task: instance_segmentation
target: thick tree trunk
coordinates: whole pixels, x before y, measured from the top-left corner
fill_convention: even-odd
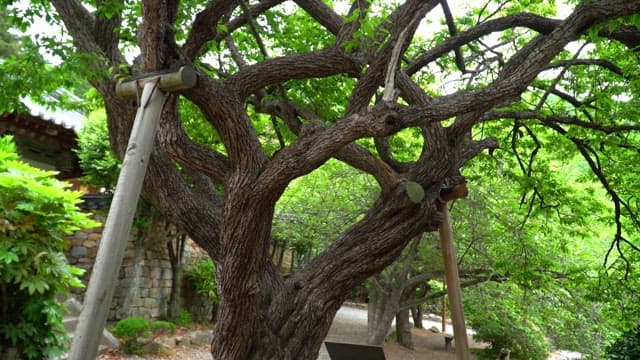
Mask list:
[[[411,330],[412,326],[409,320],[409,309],[404,309],[399,311],[396,315],[396,341],[401,345],[412,350],[414,347]]]
[[[314,282],[297,273],[285,279],[271,260],[269,249],[274,200],[255,201],[255,195],[245,191],[227,192],[225,202],[234,206],[225,207],[222,236],[222,260],[217,263],[217,278],[220,295],[220,301],[212,348],[213,359],[222,360],[258,360],[315,359],[335,314],[348,293],[344,288],[326,289],[326,282]]]
[[[225,207],[222,234],[222,260],[217,263],[217,277],[221,299],[212,348],[213,359],[235,360],[302,359],[316,359],[321,345],[328,331],[335,314],[354,287],[392,262],[402,250],[402,246],[389,248],[389,243],[395,242],[404,243],[425,227],[424,223],[415,223],[406,217],[415,214],[415,208],[408,207],[398,199],[389,203],[379,202],[368,216],[337,239],[325,253],[321,254],[302,271],[283,277],[272,262],[269,252],[270,230],[273,208],[262,206],[269,201],[256,201],[255,195],[248,192],[228,192],[224,203],[234,205]],[[381,330],[370,339],[377,344],[382,344],[397,310],[395,307],[386,307],[372,319],[379,324],[374,327]],[[406,228],[399,232],[397,228],[379,228],[380,218],[387,218],[402,229],[406,223]],[[366,250],[376,254],[364,261],[362,243],[367,243]],[[332,249],[341,253],[344,257],[338,258],[332,256]],[[379,297],[378,301],[387,301],[386,297]],[[397,299],[389,303],[399,304]]]

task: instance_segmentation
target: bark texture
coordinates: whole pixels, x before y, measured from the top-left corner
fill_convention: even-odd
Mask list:
[[[565,20],[553,20],[525,14],[488,21],[431,46],[397,70],[394,86],[405,101],[371,104],[380,90],[396,41],[404,30],[406,43],[399,47],[402,60],[417,27],[417,20],[432,13],[440,1],[408,0],[399,5],[377,30],[376,41],[361,41],[354,50],[344,50],[366,17],[367,1],[356,1],[351,10],[361,9],[356,20],[348,23],[320,0],[298,0],[294,2],[336,39],[326,48],[270,57],[265,48],[255,50],[263,53],[264,61],[245,62],[228,33],[254,25],[256,17],[283,2],[275,0],[247,1],[220,0],[204,1],[191,21],[182,16],[190,11],[178,0],[143,0],[137,39],[140,55],[133,64],[128,64],[119,49],[123,10],[104,14],[99,0],[96,12],[87,10],[79,0],[54,0],[50,1],[64,23],[78,52],[93,55],[98,60],[90,65],[105,75],[90,80],[105,100],[112,149],[122,157],[138,103],[115,97],[115,79],[125,71],[146,72],[194,63],[198,69],[198,86],[170,96],[163,112],[152,157],[145,180],[145,197],[215,259],[221,300],[212,351],[215,360],[315,359],[335,313],[352,289],[393,262],[413,237],[436,229],[439,221],[436,203],[441,185],[470,159],[486,149],[498,146],[494,139],[472,140],[467,134],[494,107],[519,96],[560,51],[595,24],[640,11],[639,1],[606,0],[583,3]],[[334,157],[376,177],[382,193],[365,217],[337,237],[330,247],[304,268],[284,277],[270,261],[271,226],[276,201],[291,181],[307,174]],[[438,58],[488,33],[524,26],[539,34],[509,58],[494,65],[495,80],[476,89],[431,98],[411,77]],[[341,119],[323,119],[287,97],[286,81],[334,76],[354,76],[355,82]],[[246,108],[250,105],[255,112],[274,116],[298,137],[271,157],[266,153]],[[208,124],[216,130],[224,151],[213,150],[212,144],[198,144],[185,133],[178,109],[178,96],[196,106]],[[419,129],[424,142],[420,157],[408,163],[394,160],[385,138],[409,126]],[[238,65],[230,71],[212,71],[201,63],[201,58],[218,48],[211,43],[224,40]],[[628,44],[637,44],[637,33],[624,28],[601,34]],[[416,203],[406,195],[406,181],[416,182],[424,189],[424,198]],[[354,142],[364,137],[376,138],[376,155]],[[279,35],[254,32],[256,44],[264,44],[263,38]],[[187,25],[186,39],[178,41],[177,27]],[[455,118],[451,126],[445,127],[439,122]],[[264,96],[275,91],[279,97]],[[377,314],[372,321],[384,321]]]
[[[409,309],[403,309],[396,314],[396,341],[401,345],[409,349],[413,349],[414,347],[411,331],[412,327],[413,327],[409,320]]]

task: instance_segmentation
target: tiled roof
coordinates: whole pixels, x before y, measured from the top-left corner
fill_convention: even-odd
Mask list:
[[[80,112],[71,110],[57,109],[52,109],[37,103],[28,98],[21,98],[21,102],[28,108],[31,115],[64,127],[70,129],[77,131],[81,129],[86,116]],[[55,101],[55,97],[47,95],[48,99],[47,100]]]

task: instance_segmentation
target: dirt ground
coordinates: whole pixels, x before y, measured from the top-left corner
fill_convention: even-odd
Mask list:
[[[444,335],[441,333],[434,333],[425,329],[413,329],[412,333],[415,348],[413,350],[407,349],[395,343],[387,343],[384,348],[385,355],[387,360],[422,360],[426,359],[435,360],[455,360],[455,350],[445,351],[444,346]],[[199,347],[187,346],[182,346],[170,349],[162,356],[129,356],[121,354],[119,350],[111,350],[99,356],[98,360],[199,360],[212,359],[209,350],[209,345],[197,346]],[[480,348],[484,345],[476,343],[470,337],[470,348]],[[477,358],[472,355],[472,359]]]
[[[423,324],[427,329],[412,328],[414,349],[407,349],[391,341],[385,344],[384,349],[386,360],[442,360],[455,359],[455,348],[445,352],[444,334],[434,332],[428,329],[432,326],[439,328],[440,323],[424,319]],[[358,304],[348,304],[340,309],[335,317],[326,339],[328,341],[358,344],[365,344],[367,337],[367,316],[366,305]],[[124,355],[118,350],[109,350],[98,357],[99,360],[211,360],[210,344],[197,346],[180,344],[180,346],[170,346],[162,356],[130,356]],[[318,360],[331,360],[326,349],[323,345],[319,352]],[[485,345],[474,342],[470,335],[469,342],[471,348],[481,348]],[[175,344],[175,340],[168,338],[158,342],[165,344]],[[178,336],[186,335],[181,332]],[[447,330],[451,330],[450,323]],[[198,330],[205,330],[204,327]]]
[[[426,329],[421,329],[413,328],[412,335],[415,349],[411,350],[403,347],[396,343],[386,343],[384,347],[385,356],[387,360],[422,360],[426,359],[433,360],[455,360],[455,347],[449,351],[445,351],[444,344],[444,334],[440,333],[434,333]],[[484,344],[474,342],[470,336],[469,341],[470,348],[484,348]],[[477,359],[472,354],[471,359]]]

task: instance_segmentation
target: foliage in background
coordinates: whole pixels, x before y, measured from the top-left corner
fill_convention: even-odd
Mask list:
[[[616,341],[609,345],[606,349],[606,355],[608,359],[621,360],[632,360],[640,358],[640,325],[634,329],[628,331],[619,336]]]
[[[87,65],[94,60],[84,55],[71,52],[65,55],[65,61],[57,65],[50,64],[43,54],[45,46],[51,50],[62,45],[56,45],[59,41],[55,34],[47,35],[26,36],[22,33],[34,19],[28,20],[24,14],[16,16],[16,8],[7,8],[6,1],[0,1],[0,85],[0,112],[23,112],[27,110],[21,102],[21,97],[27,97],[41,104],[52,107],[72,109],[82,108],[83,104],[72,95],[81,96],[89,86],[82,76],[92,67]],[[32,7],[29,16],[33,17],[37,11]],[[63,55],[61,51],[54,50],[58,56]],[[63,92],[57,91],[64,88]]]
[[[20,46],[20,41],[19,37],[10,32],[11,27],[6,21],[8,10],[4,7],[0,6],[0,59],[5,58],[15,53],[19,50]]]
[[[209,259],[196,261],[185,269],[185,274],[187,281],[193,285],[197,292],[213,304],[217,304],[219,300],[217,289],[215,273],[215,266],[211,259]]]
[[[36,169],[20,161],[11,137],[0,137],[0,357],[9,348],[17,348],[20,356],[30,359],[39,359],[57,354],[64,350],[66,331],[62,323],[63,305],[55,300],[56,295],[66,295],[71,287],[82,287],[80,276],[84,271],[69,265],[64,254],[68,244],[66,236],[78,230],[98,225],[89,218],[89,214],[80,212],[76,206],[80,201],[80,193],[67,190],[68,185],[55,179],[54,173]]]
[[[294,256],[294,267],[301,267],[312,259],[335,239],[335,236],[343,231],[351,224],[359,218],[363,216],[366,208],[373,200],[378,191],[375,180],[358,172],[342,163],[332,160],[327,163],[304,178],[298,179],[291,183],[277,204],[272,233],[275,241],[286,241]]]
[[[464,289],[465,312],[480,336],[486,341],[493,340],[497,345],[492,348],[498,352],[505,342],[512,348],[542,348],[549,347],[577,351],[595,358],[599,357],[616,323],[620,325],[620,318],[609,316],[604,312],[610,299],[605,299],[596,288],[600,288],[598,276],[608,241],[606,214],[610,209],[606,204],[606,197],[595,189],[594,183],[584,180],[585,169],[581,169],[579,158],[559,166],[547,152],[540,154],[539,171],[548,174],[545,182],[532,183],[519,176],[514,158],[505,150],[488,157],[477,158],[467,169],[470,193],[469,198],[455,202],[452,211],[461,275],[473,276],[480,269],[500,281],[482,283],[475,287]],[[533,192],[529,186],[535,186],[539,194],[553,194],[564,199],[564,204],[548,209],[535,203],[532,207],[520,201]],[[497,172],[502,176],[490,177],[490,172]],[[586,210],[582,205],[586,203],[594,204]],[[562,187],[566,183],[574,183],[572,187]]]
[[[92,187],[101,188],[111,192],[115,187],[120,170],[120,163],[113,153],[110,147],[107,127],[106,122],[106,115],[104,110],[100,109],[90,113],[78,135],[78,148],[77,153],[83,172],[83,180]]]
[[[511,356],[515,359],[545,360],[550,349],[550,345],[547,341],[544,330],[537,324],[535,314],[527,314],[525,309],[518,303],[524,299],[518,296],[522,294],[515,286],[509,286],[502,291],[493,291],[490,296],[492,300],[488,301],[487,296],[466,296],[465,308],[468,322],[470,326],[477,331],[473,338],[479,341],[489,343],[490,347],[478,352],[481,359],[497,359],[502,349],[511,349]],[[493,288],[492,284],[485,284],[484,289]]]

